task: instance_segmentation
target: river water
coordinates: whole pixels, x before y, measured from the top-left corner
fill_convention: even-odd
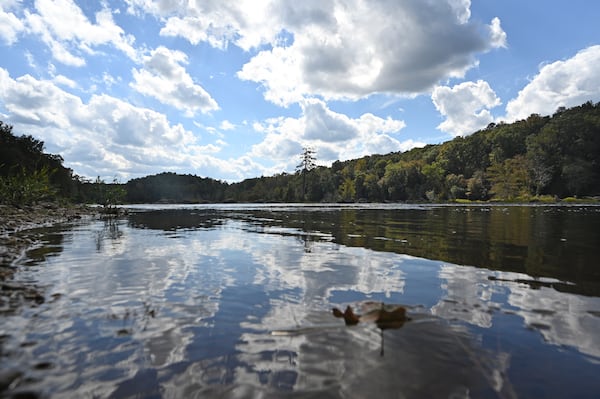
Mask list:
[[[134,206],[126,217],[59,226],[36,232],[42,243],[19,261],[23,267],[16,277],[45,287],[46,303],[0,317],[0,372],[20,375],[0,395],[8,397],[29,394],[40,397],[73,398],[180,398],[220,397],[402,398],[598,398],[600,386],[600,207],[559,206],[258,205]],[[369,320],[348,326],[331,312],[349,305],[355,310],[380,302],[392,308],[403,305],[410,319],[384,328]]]

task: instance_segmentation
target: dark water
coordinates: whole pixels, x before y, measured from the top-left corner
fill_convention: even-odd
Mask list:
[[[46,304],[0,318],[1,353],[0,373],[16,371],[22,374],[0,396],[31,392],[44,397],[181,398],[207,397],[426,398],[598,398],[600,388],[600,207],[543,207],[369,206],[337,207],[283,206],[147,207],[133,211],[127,217],[45,230],[43,244],[22,261],[27,267],[17,277],[46,286]],[[368,300],[406,306],[411,320],[383,331],[369,321],[351,327],[331,314],[331,308],[359,307]]]

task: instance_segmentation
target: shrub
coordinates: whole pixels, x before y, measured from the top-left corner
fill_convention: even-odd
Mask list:
[[[20,172],[6,176],[0,176],[0,203],[12,205],[16,206],[32,204],[36,202],[52,198],[56,194],[56,190],[50,184],[50,173],[47,166],[29,173],[23,168]]]

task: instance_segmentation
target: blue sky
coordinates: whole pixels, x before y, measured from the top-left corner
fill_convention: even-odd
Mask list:
[[[161,0],[87,1],[59,0],[0,0],[0,121],[13,125],[17,134],[30,134],[46,142],[46,152],[62,154],[66,165],[82,177],[126,180],[164,171],[191,174],[230,181],[294,171],[303,147],[313,147],[320,164],[407,149],[470,134],[492,122],[522,120],[532,113],[551,114],[559,107],[600,101],[600,1],[449,0],[310,0],[300,1]]]

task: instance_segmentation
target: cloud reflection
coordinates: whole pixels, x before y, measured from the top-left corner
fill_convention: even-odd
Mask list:
[[[600,298],[575,295],[558,291],[543,284],[537,289],[532,289],[536,284],[525,284],[524,281],[537,281],[526,275],[507,272],[494,272],[485,269],[443,264],[438,273],[442,287],[445,293],[431,309],[432,314],[451,320],[460,320],[484,328],[493,328],[494,313],[502,310],[515,313],[522,318],[525,327],[538,331],[548,344],[571,347],[584,354],[600,358],[600,337],[597,333],[600,329],[600,318],[594,310],[600,308]],[[503,296],[507,298],[505,305],[500,301]]]
[[[528,285],[514,283],[506,285],[509,290],[508,303],[516,308],[516,313],[522,317],[526,326],[540,332],[546,342],[559,346],[567,346],[575,348],[582,353],[600,358],[600,318],[594,311],[600,308],[600,298],[580,296],[563,293],[547,287],[542,287],[538,290],[532,290]]]
[[[489,272],[488,270],[470,267],[463,267],[446,264],[441,264],[438,274],[441,282],[441,287],[445,290],[445,294],[431,310],[433,314],[448,319],[461,320],[480,327],[488,328],[492,327],[493,311],[500,308],[500,304],[492,301],[493,291],[494,289],[487,279]]]
[[[165,229],[164,219],[153,228],[146,224],[118,224],[119,235],[101,235],[102,245],[97,246],[98,230],[105,228],[100,222],[77,229],[65,243],[63,251],[40,269],[38,277],[63,296],[26,324],[15,318],[12,322],[22,341],[35,340],[34,350],[22,350],[25,365],[40,357],[58,358],[56,367],[30,383],[32,388],[65,395],[125,396],[141,384],[149,389],[148,394],[159,392],[166,397],[187,397],[195,395],[272,396],[294,391],[342,397],[392,396],[400,392],[410,397],[489,396],[490,389],[500,397],[514,397],[510,371],[512,355],[510,350],[488,349],[484,335],[497,328],[498,316],[521,317],[525,326],[536,330],[551,345],[572,347],[589,356],[600,357],[598,333],[600,329],[599,298],[571,295],[546,287],[535,289],[519,282],[527,276],[456,265],[334,243],[331,236],[297,228],[264,229],[246,220],[220,218],[217,224],[202,215],[202,225]],[[391,302],[412,299],[405,305],[427,304],[419,308],[408,307],[414,320],[399,328],[381,332],[375,324],[363,323],[350,327],[331,315],[330,309],[341,301],[374,299]],[[269,333],[275,329],[298,330],[298,335],[274,336]],[[385,356],[379,355],[385,339]]]

